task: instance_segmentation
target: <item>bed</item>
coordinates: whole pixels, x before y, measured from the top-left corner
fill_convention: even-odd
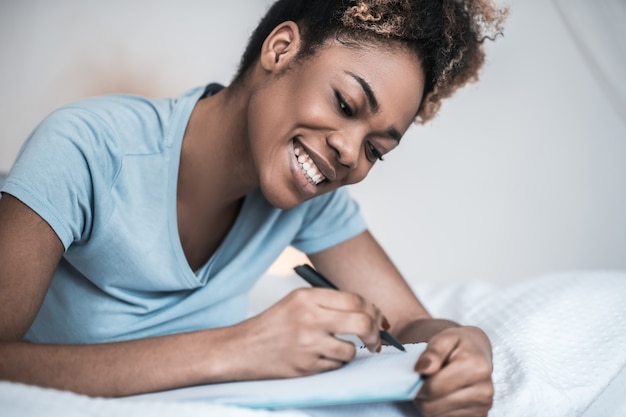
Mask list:
[[[439,286],[423,283],[413,288],[435,315],[482,327],[490,335],[494,348],[494,380],[496,392],[491,417],[543,416],[550,417],[593,417],[626,416],[626,275],[626,271],[572,271],[532,277],[509,287],[499,287],[476,281]],[[364,406],[325,407],[296,410],[254,410],[209,403],[182,403],[158,401],[136,402],[88,397],[67,392],[0,381],[0,414],[5,417],[40,416],[99,416],[122,415],[144,416],[297,417],[364,416],[410,416],[412,410],[408,404],[380,404]],[[296,276],[268,276],[262,278],[251,294],[250,314],[254,314],[279,297],[302,284]]]

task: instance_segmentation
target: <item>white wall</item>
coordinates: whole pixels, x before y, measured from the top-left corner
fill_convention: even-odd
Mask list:
[[[510,1],[512,8],[504,36],[489,47],[490,54],[481,82],[465,90],[444,106],[442,113],[431,126],[415,129],[404,139],[399,155],[389,156],[368,184],[359,185],[357,194],[376,233],[405,273],[413,279],[431,279],[445,281],[477,279],[506,282],[529,276],[563,269],[626,268],[626,127],[605,97],[569,36],[552,3],[544,0]],[[373,183],[386,184],[375,189]]]
[[[409,279],[447,282],[465,279],[479,279],[505,283],[536,274],[563,269],[626,268],[626,127],[608,103],[572,41],[551,2],[543,0],[509,0],[512,9],[504,37],[489,45],[489,58],[480,82],[461,91],[429,126],[412,128],[395,154],[389,156],[364,183],[353,188],[373,231]],[[174,95],[190,87],[210,81],[229,82],[249,34],[270,1],[140,0],[98,2],[79,0],[0,1],[0,171],[8,171],[23,140],[38,121],[55,107],[80,97],[109,92],[129,92],[155,96]]]
[[[77,98],[112,92],[137,93],[155,97],[174,96],[191,87],[215,80],[227,83],[235,69],[250,32],[270,2],[258,0],[227,2],[215,0],[110,0],[105,2],[84,0],[19,0],[0,0],[0,152],[0,170],[8,170],[24,138],[39,120],[56,107]]]

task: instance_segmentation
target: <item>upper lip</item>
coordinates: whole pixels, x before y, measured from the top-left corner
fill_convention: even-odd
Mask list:
[[[336,172],[333,166],[328,161],[328,160],[318,153],[312,148],[308,147],[307,145],[300,141],[298,141],[299,144],[310,157],[315,165],[317,166],[323,176],[329,181],[334,181],[336,178]]]

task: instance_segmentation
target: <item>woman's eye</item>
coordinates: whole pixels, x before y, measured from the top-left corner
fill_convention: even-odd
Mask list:
[[[351,117],[354,115],[352,108],[348,105],[343,97],[339,92],[335,92],[335,93],[339,107],[342,113],[344,113],[346,116]]]
[[[379,151],[376,147],[369,143],[368,142],[368,147],[370,155],[371,155],[370,160],[375,163],[375,160],[384,161],[383,154],[383,153]]]

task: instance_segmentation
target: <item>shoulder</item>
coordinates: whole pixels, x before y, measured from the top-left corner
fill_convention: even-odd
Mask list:
[[[319,196],[306,202],[301,205],[304,211],[302,225],[292,244],[296,248],[306,253],[315,253],[340,243],[366,230],[366,225],[357,202],[350,195],[348,190],[344,187]]]
[[[116,155],[120,157],[125,154],[152,154],[161,152],[168,143],[167,133],[172,123],[172,117],[178,99],[167,98],[157,99],[128,95],[107,95],[85,99],[67,104],[50,113],[35,129],[29,141],[43,141],[51,143],[69,143],[83,151],[87,155],[92,152],[98,155]]]
[[[123,95],[110,95],[90,98],[68,104],[58,109],[48,116],[47,120],[54,123],[71,124],[76,124],[94,128],[92,133],[96,134],[101,131],[95,128],[118,132],[135,132],[139,130],[145,131],[158,130],[167,122],[173,106],[174,99],[151,99],[139,96]]]

